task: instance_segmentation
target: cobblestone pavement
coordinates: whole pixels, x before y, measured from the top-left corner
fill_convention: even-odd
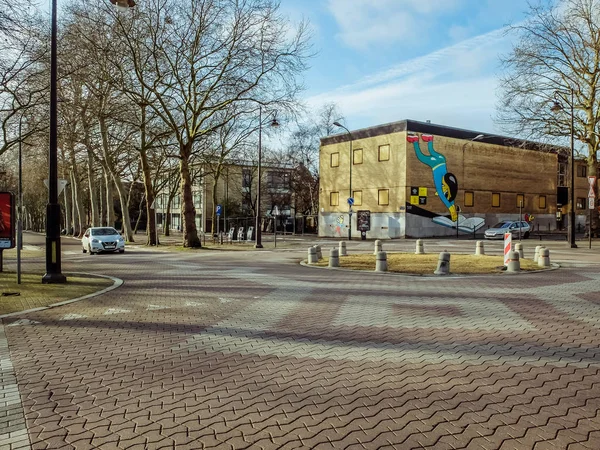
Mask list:
[[[600,275],[596,266],[569,268],[546,273],[507,276],[434,278],[323,270],[296,265],[303,253],[247,252],[203,254],[136,252],[123,255],[98,255],[93,270],[124,279],[123,286],[100,297],[4,320],[4,342],[0,331],[0,364],[4,374],[0,394],[0,424],[8,424],[0,432],[0,448],[217,449],[367,448],[490,449],[600,449]],[[80,267],[86,256],[73,256],[64,262],[66,269]],[[17,382],[23,412],[14,407]],[[24,432],[23,413],[29,434]]]

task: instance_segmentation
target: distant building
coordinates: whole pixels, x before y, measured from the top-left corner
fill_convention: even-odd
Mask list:
[[[353,237],[361,237],[356,224],[365,225],[369,219],[368,238],[391,238],[449,236],[461,233],[483,232],[501,220],[530,218],[534,228],[546,231],[566,226],[568,195],[568,149],[555,147],[549,148],[538,143],[409,120],[351,131],[352,138],[346,133],[321,138],[320,161],[320,207],[319,236],[347,237],[349,222],[348,197],[353,199],[351,228]],[[588,185],[585,161],[576,161],[576,202],[577,224],[585,224]],[[352,144],[353,163],[350,167],[350,144]]]

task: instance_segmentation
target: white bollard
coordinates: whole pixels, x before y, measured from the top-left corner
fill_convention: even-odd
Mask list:
[[[419,240],[416,241],[416,247],[415,254],[424,254],[424,248],[423,241],[419,239]]]
[[[339,244],[339,256],[347,256],[346,243],[345,241],[340,241]]]
[[[339,254],[338,249],[332,248],[331,248],[329,252],[329,267],[331,268],[335,267],[339,267]]]
[[[376,266],[375,271],[380,272],[386,272],[388,271],[387,258],[387,253],[385,252],[381,251],[377,253],[376,260]]]
[[[517,273],[520,272],[520,254],[516,251],[513,251],[509,252],[509,258],[507,264],[507,272],[513,273]]]
[[[522,258],[523,260],[524,256],[523,243],[517,243],[516,242],[514,251],[518,253],[521,260]]]
[[[313,246],[315,247],[317,255],[318,260],[319,260],[323,259],[321,247],[318,245]]]
[[[439,275],[448,275],[450,272],[450,253],[446,252],[441,252],[438,259],[438,263],[437,268],[434,272],[434,274]]]
[[[374,246],[374,255],[377,255],[378,253],[383,251],[382,244],[381,240],[376,240]]]
[[[477,241],[476,244],[476,250],[475,254],[478,255],[485,255],[484,245],[483,241]]]
[[[318,258],[316,250],[317,249],[313,246],[308,248],[308,264],[314,264],[318,262]]]
[[[535,247],[535,251],[533,260],[534,262],[538,262],[540,250],[545,247],[539,245]]]
[[[538,266],[541,267],[550,267],[550,254],[549,249],[545,248],[542,248],[539,255],[538,260]]]

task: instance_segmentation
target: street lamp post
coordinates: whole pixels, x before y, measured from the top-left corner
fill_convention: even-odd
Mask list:
[[[570,201],[569,215],[568,232],[568,242],[571,248],[577,248],[575,234],[575,178],[574,155],[574,90],[570,86],[569,90],[570,98],[570,173],[570,191],[569,195]],[[555,100],[551,110],[555,112],[564,110],[563,104]],[[566,92],[556,91],[555,93],[555,97],[561,94],[566,95]]]
[[[262,241],[261,216],[261,187],[262,165],[262,105],[259,104],[259,125],[258,148],[257,187],[256,214],[255,223],[256,232],[255,248],[263,248]],[[274,116],[271,123],[271,127],[277,127],[280,125]]]
[[[60,206],[58,202],[58,172],[57,149],[57,47],[57,0],[52,0],[51,11],[51,56],[50,79],[50,130],[49,153],[49,176],[48,183],[49,197],[46,212],[46,272],[42,279],[42,283],[48,284],[53,283],[66,283],[66,278],[61,272],[60,217]]]
[[[336,121],[332,124],[343,129],[348,133],[349,137],[349,180],[349,196],[348,200],[349,214],[348,240],[352,240],[352,230],[351,232],[352,224],[352,204],[350,199],[353,197],[352,186],[352,177],[353,155],[353,148],[352,150],[353,138],[351,132],[343,125]]]

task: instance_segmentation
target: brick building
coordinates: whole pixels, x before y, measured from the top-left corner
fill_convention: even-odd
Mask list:
[[[349,214],[348,197],[354,198],[351,219],[353,236],[358,238],[357,221],[362,224],[369,218],[368,238],[394,238],[454,235],[461,233],[481,233],[501,220],[532,217],[533,229],[552,230],[566,225],[565,217],[568,211],[568,149],[544,146],[538,143],[409,120],[405,120],[321,138],[320,155],[320,209],[319,236],[344,237],[348,235]],[[585,224],[588,185],[585,161],[576,161],[576,224]],[[352,164],[350,164],[350,148],[352,148]]]

